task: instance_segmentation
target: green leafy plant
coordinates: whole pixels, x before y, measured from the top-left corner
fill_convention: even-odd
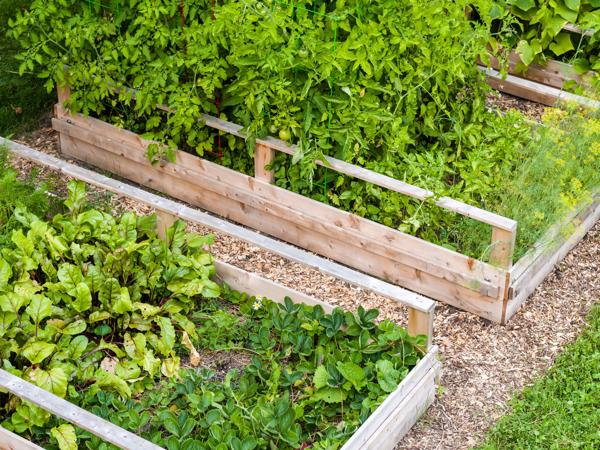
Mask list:
[[[258,299],[224,288],[222,301],[204,302],[192,316],[199,326],[198,337],[189,348],[191,353],[197,348],[201,356],[195,367],[182,370],[179,379],[166,380],[142,393],[135,401],[118,399],[114,393],[82,394],[78,400],[91,411],[170,449],[210,449],[299,448],[338,449],[387,395],[394,390],[419,358],[422,339],[409,337],[404,330],[388,321],[374,323],[378,311],[359,309],[356,315],[337,309],[326,315],[321,308],[294,304],[288,299],[280,306],[262,298]],[[226,355],[244,361],[241,365],[222,374],[208,367],[215,355]],[[84,433],[80,436],[89,448],[97,448],[98,440]],[[236,329],[235,333],[223,333],[224,329]]]
[[[519,69],[524,70],[534,62],[542,64],[551,59],[565,60],[573,64],[577,72],[582,74],[591,70],[600,70],[600,61],[598,54],[600,47],[600,2],[593,0],[571,0],[550,2],[533,0],[505,0],[497,3],[498,19],[511,22],[512,26],[504,30],[503,43],[509,48],[515,48],[520,57],[522,65]],[[568,28],[569,24],[578,26],[581,32],[576,32]]]
[[[21,206],[14,211],[21,226],[12,231],[11,244],[0,249],[0,356],[4,369],[170,449],[211,449],[298,448],[310,443],[312,448],[337,449],[398,385],[423,354],[424,336],[414,337],[390,321],[376,322],[378,311],[360,309],[354,314],[337,309],[326,315],[322,308],[295,304],[289,299],[279,305],[261,297],[251,297],[215,283],[212,257],[205,249],[213,237],[185,233],[184,222],[176,222],[167,232],[164,240],[155,236],[155,217],[138,217],[128,212],[117,218],[87,206],[84,185],[73,181],[68,184],[67,212],[45,222]],[[92,449],[111,447],[89,434],[64,423],[35,406],[1,393],[0,419],[3,427],[28,436],[48,448],[73,449],[77,444]],[[233,368],[220,366],[218,354],[237,362]]]
[[[66,397],[68,380],[75,386],[91,384],[90,390],[115,389],[123,396],[131,395],[130,383],[141,377],[162,374],[172,376],[178,372],[179,360],[175,353],[176,327],[194,336],[195,328],[186,315],[199,299],[219,296],[219,286],[210,279],[214,272],[211,255],[203,249],[212,238],[185,233],[184,224],[179,222],[169,229],[167,242],[157,238],[154,231],[156,223],[154,217],[138,217],[129,212],[117,219],[100,211],[86,208],[85,190],[83,184],[72,181],[69,185],[69,198],[64,202],[70,213],[55,215],[51,222],[44,221],[22,207],[17,207],[14,215],[22,227],[12,231],[12,246],[3,248],[0,253],[0,352],[4,368],[62,397]],[[20,432],[45,423],[49,416],[31,404],[9,405],[12,414],[8,426]],[[113,371],[105,371],[98,365],[103,356],[122,358]]]

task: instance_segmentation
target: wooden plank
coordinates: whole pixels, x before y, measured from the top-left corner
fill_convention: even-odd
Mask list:
[[[67,85],[60,87],[57,88],[57,95],[58,101],[61,106],[64,106],[65,102],[69,99],[71,92],[70,87]]]
[[[83,160],[119,174],[151,188],[156,189],[201,207],[210,209],[226,218],[260,229],[267,234],[285,239],[311,251],[330,256],[334,248],[337,260],[358,269],[461,308],[497,322],[501,320],[501,299],[484,296],[477,291],[481,286],[475,285],[470,288],[460,286],[453,282],[439,278],[431,274],[371,253],[366,249],[357,247],[345,240],[338,240],[284,219],[263,212],[232,201],[224,197],[211,197],[212,193],[198,190],[198,186],[186,182],[177,177],[165,173],[157,174],[155,168],[145,167],[131,160],[108,157],[109,153],[78,140],[76,157]]]
[[[241,202],[283,217],[294,217],[294,222],[310,227],[315,227],[324,233],[346,240],[349,233],[353,242],[380,255],[391,257],[396,261],[414,266],[419,269],[473,289],[475,285],[482,294],[491,297],[498,297],[498,287],[504,279],[504,274],[493,267],[444,248],[405,234],[280,188],[258,183],[252,178],[189,154],[177,152],[178,165],[168,164],[153,169],[165,172]],[[125,133],[123,139],[118,139],[124,131],[92,119],[74,117],[71,124],[64,121],[53,120],[54,127],[63,134],[71,135],[125,158],[147,165],[145,155],[146,143],[135,136]],[[248,195],[248,190],[261,197]],[[92,123],[86,132],[86,122]],[[427,259],[423,264],[418,263]]]
[[[157,234],[161,239],[166,240],[167,238],[167,229],[173,225],[178,219],[177,217],[164,211],[156,211],[157,221]]]
[[[514,232],[510,232],[494,227],[492,230],[491,249],[490,256],[490,263],[494,265],[509,270],[512,266],[513,259],[516,237],[516,229]]]
[[[382,426],[388,418],[396,413],[405,401],[428,374],[432,371],[439,372],[438,351],[437,346],[433,346],[429,351],[408,374],[395,391],[391,393],[369,417],[344,445],[341,450],[358,450],[363,449],[366,443]]]
[[[43,448],[24,438],[18,435],[11,432],[0,426],[0,450],[43,450]]]
[[[163,197],[158,196],[141,189],[51,156],[29,148],[25,146],[0,137],[0,144],[7,146],[14,155],[34,162],[117,194],[126,196],[149,205],[157,210],[171,213],[184,220],[194,222],[231,236],[245,241],[288,259],[308,266],[359,287],[367,289],[375,293],[394,300],[402,304],[424,312],[434,311],[435,302],[424,297],[373,277],[359,272],[256,232]]]
[[[593,29],[583,30],[578,26],[571,23],[568,23],[563,26],[564,30],[590,37],[594,35],[596,31]]]
[[[318,165],[325,166],[338,172],[414,198],[422,201],[432,199],[436,205],[442,208],[499,228],[510,230],[516,229],[516,221],[447,197],[436,198],[433,192],[369,170],[331,157],[326,157],[326,162],[317,161]],[[241,126],[203,114],[203,120],[207,126],[218,129],[242,138],[246,137]],[[297,145],[290,146],[284,141],[271,137],[255,139],[257,143],[287,154],[292,155],[297,151]]]
[[[552,270],[587,233],[600,219],[600,196],[596,196],[595,201],[587,208],[577,216],[576,221],[580,223],[568,238],[561,237],[560,233],[563,228],[564,224],[553,227],[536,245],[535,251],[529,256],[523,258],[512,268],[518,276],[511,284],[512,297],[507,304],[506,317],[507,321],[512,317]]]
[[[560,102],[572,102],[595,109],[600,108],[600,102],[584,97],[566,92],[550,86],[545,85],[508,74],[504,79],[499,72],[493,69],[478,66],[480,70],[486,74],[487,83],[493,88],[506,93],[550,106],[554,106]]]
[[[558,61],[550,60],[544,66],[537,64],[530,64],[524,73],[517,72],[517,67],[521,62],[520,56],[513,50],[509,53],[508,64],[508,73],[523,78],[559,89],[563,88],[565,82],[572,80],[589,88],[593,75],[589,74],[579,75],[572,65]],[[490,56],[491,67],[496,70],[500,70],[500,64],[497,58]]]
[[[272,163],[275,155],[275,151],[271,148],[262,144],[257,144],[255,150],[255,178],[270,184],[274,183],[274,172],[271,170],[267,170],[266,166]]]
[[[435,399],[437,389],[435,381],[439,373],[439,366],[429,371],[426,375],[382,425],[359,450],[391,450],[395,449],[398,443],[426,411]]]
[[[261,297],[265,297],[279,303],[283,303],[287,296],[296,303],[303,303],[312,306],[320,306],[324,309],[326,313],[330,313],[335,307],[314,297],[262,277],[254,273],[248,272],[225,262],[219,260],[215,260],[215,266],[218,277],[233,289],[242,292],[244,292],[251,296]]]
[[[437,198],[433,192],[401,181],[385,175],[374,172],[338,159],[326,156],[326,162],[316,160],[317,164],[353,177],[422,201],[432,199],[435,204],[442,208],[508,231],[516,229],[516,221],[465,203],[446,197]],[[247,137],[242,126],[202,113],[202,121],[207,126],[243,138]],[[266,138],[257,138],[256,143],[290,155],[295,154],[298,149],[297,145],[290,145],[279,139],[270,136]],[[169,112],[173,110],[164,105],[157,105],[158,109]],[[135,94],[136,90],[128,89]]]
[[[5,371],[0,368],[0,387],[23,400],[27,401],[97,436],[106,441],[126,450],[160,450],[160,447],[101,418],[96,416],[85,410],[76,406],[71,403],[52,394]]]
[[[424,335],[428,337],[426,348],[431,347],[433,334],[433,322],[434,318],[433,314],[425,313],[416,310],[412,308],[408,308],[408,325],[407,329],[409,334],[412,336]]]

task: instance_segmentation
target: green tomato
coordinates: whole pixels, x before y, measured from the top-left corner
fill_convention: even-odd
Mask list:
[[[278,133],[278,127],[273,124],[272,123],[269,127],[269,131],[271,135],[274,135]]]
[[[303,58],[307,58],[309,55],[309,54],[308,50],[304,49],[301,49],[298,54],[299,57],[305,59]]]
[[[289,130],[287,129],[281,129],[279,132],[279,138],[284,141],[289,141],[291,138],[291,134]]]

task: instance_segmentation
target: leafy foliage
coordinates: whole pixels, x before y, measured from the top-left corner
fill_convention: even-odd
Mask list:
[[[29,71],[39,68],[49,85],[69,83],[73,88],[69,106],[75,111],[93,114],[158,141],[148,152],[152,160],[171,156],[175,146],[212,159],[247,174],[252,171],[254,138],[273,134],[300,146],[293,159],[281,154],[273,165],[277,184],[398,229],[453,248],[457,245],[451,239],[457,216],[347,177],[328,174],[326,169],[316,169],[315,162],[324,153],[464,201],[480,205],[502,185],[501,166],[510,165],[531,132],[516,115],[505,117],[485,111],[486,88],[474,63],[489,40],[488,25],[470,23],[463,14],[469,3],[429,0],[424,3],[377,0],[366,5],[361,1],[333,2],[308,1],[301,5],[280,1],[217,2],[213,12],[209,1],[185,2],[183,14],[174,0],[117,2],[100,5],[83,2],[65,3],[33,1],[29,12],[18,15],[12,26],[12,35],[23,43],[22,66]],[[244,143],[230,135],[224,137],[202,125],[203,112],[242,124],[250,137]],[[481,0],[480,9],[491,9],[493,3]],[[478,257],[479,249],[457,248]],[[155,108],[162,104],[170,105],[170,113]]]
[[[134,114],[152,137],[168,145],[187,146],[202,155],[216,147],[216,136],[198,124],[202,113],[220,113],[222,117],[244,125],[252,137],[273,133],[300,143],[299,160],[313,153],[328,152],[349,161],[381,159],[387,161],[427,146],[448,153],[445,158],[458,158],[476,134],[467,124],[480,125],[484,111],[482,82],[473,62],[483,50],[488,37],[486,27],[470,25],[463,14],[468,2],[432,0],[422,3],[379,0],[365,5],[362,1],[332,2],[309,1],[296,8],[294,2],[232,0],[218,3],[213,12],[209,0],[186,2],[182,18],[178,0],[134,0],[118,7],[119,1],[102,7],[96,3],[34,0],[29,12],[16,16],[11,34],[25,46],[20,70],[43,69],[42,76],[49,77],[48,84],[68,82],[74,88],[70,106],[73,110],[99,114],[108,110],[101,100],[108,101],[110,115],[118,115],[119,106],[111,88],[128,86],[137,89]],[[118,102],[133,106],[132,92],[121,89]],[[167,103],[173,111],[160,116],[155,107]]]
[[[600,70],[600,3],[596,0],[570,0],[549,2],[540,0],[503,0],[497,2],[497,18],[514,23],[509,32],[505,33],[503,38],[508,48],[515,48],[521,59],[524,68],[534,62],[543,63],[550,59],[566,60],[573,63],[578,73],[584,73],[590,70]],[[577,26],[589,35],[577,33],[564,29],[569,24]]]
[[[519,225],[515,258],[519,258],[538,241],[552,225],[557,224],[583,207],[589,205],[598,194],[600,186],[600,116],[598,112],[581,110],[574,105],[565,110],[553,109],[547,110],[531,141],[522,151],[513,168],[506,171],[503,178],[512,180],[503,191],[490,200],[491,209],[503,215],[517,220]],[[465,247],[474,246],[478,242],[489,242],[489,230],[480,224],[465,221],[457,234],[457,239],[474,241],[462,243]],[[565,238],[573,233],[573,225],[563,225],[561,232]]]
[[[10,36],[6,34],[9,19],[19,11],[26,8],[31,4],[31,0],[0,0],[0,51],[0,109],[0,136],[8,137],[14,134],[18,134],[35,128],[41,121],[43,115],[49,113],[52,102],[56,102],[55,95],[47,93],[44,87],[44,80],[37,78],[35,73],[28,72],[18,77],[19,61],[15,58],[21,49],[21,45]]]
[[[12,232],[12,247],[4,247],[0,253],[0,354],[4,368],[42,387],[50,386],[53,393],[65,398],[69,379],[77,386],[91,384],[90,391],[113,388],[126,397],[131,391],[128,381],[160,374],[172,376],[178,371],[179,359],[175,352],[175,325],[195,337],[194,324],[184,316],[193,309],[198,299],[218,296],[221,288],[209,278],[214,274],[212,258],[203,248],[212,238],[186,234],[183,222],[178,222],[169,230],[167,243],[155,237],[155,218],[126,213],[118,219],[97,210],[85,209],[85,191],[81,183],[71,182],[69,186],[68,215],[57,214],[50,222],[43,221],[22,207],[17,207],[15,216],[22,226]],[[19,432],[44,424],[49,418],[30,405],[23,404],[16,407],[8,425]],[[101,370],[98,365],[104,353],[122,358],[114,374]],[[125,343],[124,349],[114,341]]]
[[[12,244],[0,250],[0,355],[4,369],[170,449],[210,449],[299,448],[306,443],[317,449],[337,449],[401,381],[421,357],[425,337],[410,337],[405,330],[388,321],[376,322],[378,311],[360,309],[354,314],[337,309],[326,315],[322,308],[293,304],[289,298],[281,306],[263,298],[254,298],[214,283],[212,257],[205,249],[212,237],[185,233],[183,221],[169,227],[165,241],[155,237],[155,217],[138,217],[128,212],[117,218],[86,206],[83,184],[69,183],[68,212],[45,222],[21,207],[17,213],[22,227],[12,231]],[[63,423],[36,407],[0,393],[2,426],[26,435],[50,448],[71,449],[78,445],[93,449],[110,447],[89,434]],[[241,362],[231,369],[211,366],[214,355],[225,354]]]
[[[240,309],[234,310],[220,302],[204,303],[192,317],[198,325],[198,339],[193,341],[201,353],[199,367],[182,370],[180,380],[164,381],[144,392],[138,401],[118,400],[114,394],[81,395],[81,402],[94,413],[112,420],[169,449],[299,448],[306,444],[315,449],[337,449],[400,382],[420,357],[417,347],[423,343],[408,336],[405,331],[387,320],[375,325],[376,311],[359,310],[356,316],[336,308],[329,316],[320,308],[293,304],[289,299],[282,306],[263,299],[257,309],[256,299],[225,289],[224,298]],[[233,357],[246,361],[244,368],[235,368],[224,373],[206,368],[215,353],[233,352]],[[90,438],[87,448],[97,448],[98,440]]]

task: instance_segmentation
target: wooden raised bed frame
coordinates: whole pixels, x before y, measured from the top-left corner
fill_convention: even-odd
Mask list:
[[[407,308],[407,328],[410,335],[427,335],[427,348],[432,343],[435,302],[425,297],[341,265],[285,243],[166,198],[151,193],[144,190],[105,176],[93,171],[0,137],[0,145],[7,146],[13,155],[27,160],[113,193],[133,199],[154,209],[158,217],[158,231],[164,234],[164,229],[177,218],[200,225],[244,241],[287,259],[318,270],[345,282],[388,298]],[[308,304],[317,302],[313,298],[215,259],[215,266],[222,279],[235,289],[247,292],[254,292],[272,299],[282,299],[292,291],[294,298]]]
[[[429,337],[425,355],[391,394],[384,401],[343,446],[341,450],[392,450],[401,439],[434,401],[441,370],[437,347],[431,345],[434,302],[377,281],[371,280],[378,292],[387,292],[388,296],[396,295],[395,301],[409,305],[409,333],[414,334],[416,329]],[[36,386],[0,369],[0,388],[23,400],[28,401],[57,416],[121,448],[128,450],[157,450],[161,448]],[[143,202],[158,209],[158,234],[164,238],[167,227],[179,217],[214,226],[221,231],[236,235],[235,227],[219,226],[219,222],[196,220],[199,216],[186,207],[141,190],[7,140],[0,138],[0,145],[8,145],[13,154],[77,178],[94,185]],[[214,260],[218,278],[237,290],[256,296],[260,294],[280,303],[287,297],[306,304],[322,306],[326,312],[331,312],[332,306],[318,299],[218,260]],[[41,450],[39,446],[0,427],[0,450]],[[268,248],[276,243],[268,238],[263,242],[255,236],[248,240]],[[285,254],[287,244],[278,244],[278,253]],[[334,263],[328,270],[333,273],[336,269]],[[250,235],[257,233],[247,230]]]
[[[579,75],[570,64],[552,60],[548,61],[546,65],[531,64],[525,72],[518,72],[516,68],[520,61],[518,54],[513,50],[508,56],[508,74],[505,78],[498,72],[501,63],[494,57],[490,55],[491,69],[479,64],[479,69],[485,73],[487,83],[496,90],[548,106],[554,106],[562,102],[576,103],[586,107],[600,109],[600,102],[587,97],[563,91],[564,82],[573,81],[591,89],[590,80],[593,74]]]
[[[439,380],[441,365],[437,358],[437,347],[432,347],[397,387],[358,429],[340,450],[393,450],[402,438],[434,401]],[[9,373],[0,368],[0,388],[25,401],[32,403],[53,414],[125,450],[158,450],[162,448],[79,407]],[[5,429],[0,426],[0,450],[43,450],[41,447]]]
[[[479,69],[486,74],[486,82],[496,90],[512,95],[549,106],[554,106],[563,102],[577,103],[583,106],[597,109],[600,108],[600,101],[595,100],[588,97],[570,93],[563,90],[565,82],[572,81],[591,90],[591,79],[598,74],[591,71],[582,75],[578,74],[574,67],[570,64],[550,59],[545,65],[533,64],[529,65],[524,72],[517,71],[517,67],[521,62],[520,57],[515,50],[510,50],[508,57],[508,75],[504,78],[499,71],[500,63],[497,58],[490,54],[490,68],[485,67],[483,63],[479,60]],[[593,36],[595,30],[583,30],[574,24],[567,23],[562,30],[586,36]]]
[[[512,274],[512,263],[517,226],[515,221],[446,197],[434,199],[436,205],[492,226],[489,264],[272,185],[272,175],[264,168],[272,159],[275,151],[293,154],[296,148],[274,138],[257,139],[255,177],[245,175],[190,154],[177,151],[175,164],[166,162],[153,166],[146,159],[146,149],[150,142],[133,133],[92,118],[69,114],[62,106],[69,96],[69,89],[60,89],[53,126],[60,134],[61,151],[65,156],[75,158],[219,215],[314,252],[379,278],[468,311],[495,322],[504,323],[514,314],[523,300],[525,289],[514,284],[517,277]],[[429,191],[327,156],[327,164],[330,169],[421,200],[434,197]],[[241,126],[206,115],[202,118],[207,126],[244,138]],[[597,214],[597,202],[592,205]]]

